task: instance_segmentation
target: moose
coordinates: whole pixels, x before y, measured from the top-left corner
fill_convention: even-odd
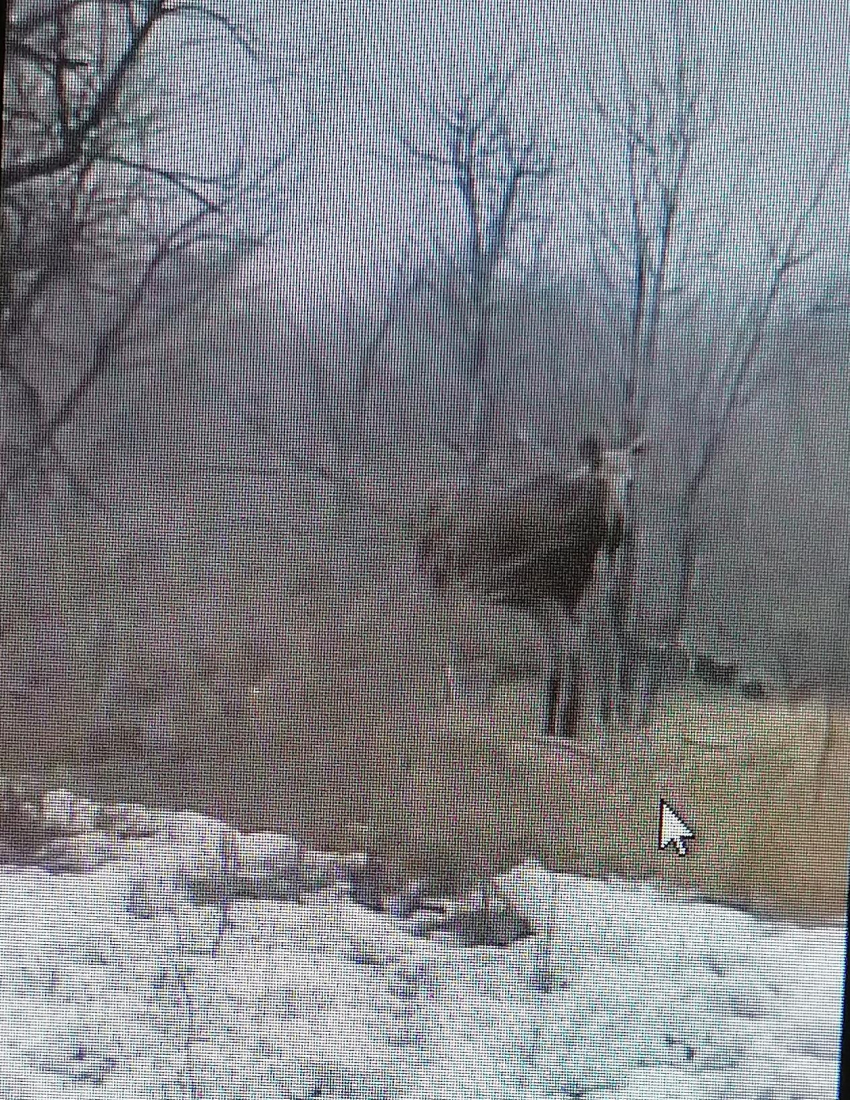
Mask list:
[[[603,549],[612,561],[623,541],[627,505],[634,474],[634,458],[644,450],[643,437],[606,450],[595,435],[582,442],[580,452],[585,464],[569,477],[546,473],[497,494],[463,494],[433,508],[420,532],[415,551],[416,568],[437,595],[444,597],[461,590],[482,604],[517,609],[531,616],[545,634],[548,652],[544,720],[546,738],[575,737],[578,717],[574,691],[564,705],[563,683],[568,649],[574,653],[577,610],[593,578],[598,556]]]

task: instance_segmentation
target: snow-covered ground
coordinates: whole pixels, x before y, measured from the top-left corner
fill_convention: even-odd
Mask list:
[[[567,1098],[590,1100],[825,1100],[836,1096],[845,935],[842,928],[809,930],[758,921],[739,912],[663,895],[650,887],[598,883],[524,867],[499,881],[503,892],[543,933],[505,948],[468,948],[445,936],[414,936],[412,923],[359,908],[332,886],[302,892],[300,900],[235,901],[219,941],[221,908],[193,904],[180,884],[198,852],[199,819],[182,815],[195,829],[193,856],[172,833],[127,844],[120,857],[84,874],[52,874],[42,869],[0,868],[0,1097],[4,1100],[189,1098],[257,1100],[322,1097],[476,1100]]]

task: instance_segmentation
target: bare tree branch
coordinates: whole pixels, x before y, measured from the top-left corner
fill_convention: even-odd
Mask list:
[[[38,178],[61,172],[78,162],[84,154],[87,140],[97,133],[114,110],[129,75],[139,63],[147,43],[157,26],[170,12],[164,0],[152,0],[140,25],[132,27],[126,45],[111,69],[103,74],[103,81],[92,104],[75,123],[71,121],[71,109],[65,97],[63,81],[58,84],[63,100],[59,114],[65,121],[60,127],[58,147],[46,154],[4,166],[1,178],[3,188],[13,188]],[[133,7],[128,5],[127,12],[132,13]]]
[[[33,47],[38,57],[19,49],[4,106],[4,156],[1,214],[3,255],[0,379],[3,389],[0,413],[8,422],[0,436],[0,498],[49,455],[73,485],[78,480],[61,453],[60,434],[120,356],[131,325],[160,308],[157,297],[178,263],[190,269],[198,249],[236,255],[256,242],[257,234],[240,231],[230,216],[236,206],[271,189],[284,156],[249,169],[244,136],[227,170],[215,176],[200,175],[119,150],[116,138],[129,133],[137,147],[155,115],[161,91],[137,86],[143,58],[153,57],[155,29],[165,18],[203,20],[238,37],[238,25],[202,4],[171,5],[164,0],[48,0],[12,16],[15,43]],[[60,285],[86,265],[86,292],[97,318],[92,357],[57,402],[46,398],[51,388],[23,374],[19,363],[43,359],[43,348],[54,346],[58,362],[62,357],[55,335],[40,331],[46,303],[61,302]],[[165,298],[176,299],[172,285]],[[187,296],[177,294],[178,309]]]
[[[66,395],[50,415],[40,416],[38,425],[31,435],[25,448],[12,461],[8,455],[5,467],[0,472],[0,499],[4,499],[10,490],[35,466],[43,452],[54,445],[57,433],[69,423],[93,388],[114,365],[124,332],[137,313],[163,264],[173,257],[174,250],[186,246],[211,212],[204,209],[182,223],[162,240],[117,316],[97,340],[87,369],[82,372]]]
[[[490,345],[496,278],[517,229],[523,222],[522,204],[532,198],[538,187],[552,176],[559,151],[557,143],[540,137],[519,141],[515,123],[508,117],[508,99],[516,74],[515,67],[487,72],[472,92],[458,93],[444,110],[430,104],[431,128],[418,140],[403,132],[398,140],[410,159],[430,169],[436,182],[444,187],[458,202],[465,227],[458,242],[452,267],[460,292],[456,305],[469,326],[471,347],[466,372],[475,392],[472,423],[466,447],[472,473],[482,469],[494,444],[498,412],[505,390],[505,380],[491,361]]]

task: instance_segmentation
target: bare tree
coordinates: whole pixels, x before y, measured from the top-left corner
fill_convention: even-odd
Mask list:
[[[554,170],[558,146],[538,133],[522,138],[519,122],[511,118],[509,100],[517,69],[492,69],[471,90],[456,94],[447,105],[428,104],[427,121],[416,131],[400,134],[400,140],[411,161],[428,169],[437,185],[450,192],[461,216],[457,239],[445,249],[448,254],[444,266],[444,292],[467,326],[469,350],[464,369],[474,394],[469,433],[460,445],[465,454],[473,477],[479,474],[489,458],[497,438],[500,412],[508,380],[504,367],[495,362],[492,352],[492,325],[497,302],[497,281],[514,243],[515,231],[529,215],[531,203]]]
[[[697,392],[700,414],[700,436],[697,454],[678,501],[678,520],[679,554],[674,629],[680,632],[689,603],[698,548],[693,519],[700,491],[738,416],[751,401],[769,377],[769,367],[761,353],[764,342],[795,272],[821,251],[812,234],[815,219],[839,172],[850,164],[850,130],[849,126],[839,135],[833,150],[812,181],[810,194],[804,197],[779,239],[764,239],[765,263],[763,284],[746,305],[736,338],[725,359],[702,372]]]
[[[718,101],[706,77],[704,60],[688,49],[688,28],[679,1],[670,4],[668,59],[658,58],[658,69],[641,82],[631,73],[621,45],[611,44],[618,82],[614,94],[603,94],[586,76],[582,95],[594,126],[587,134],[586,156],[580,159],[576,171],[580,206],[590,227],[589,243],[595,260],[595,271],[616,301],[616,320],[624,324],[625,367],[620,376],[620,432],[625,438],[644,427],[646,404],[653,382],[663,322],[679,298],[679,288],[673,284],[674,267],[692,266],[694,257],[679,226],[687,213],[683,201],[698,145],[706,140],[718,120]],[[613,145],[615,179],[610,184],[600,140],[603,133]],[[712,227],[715,237],[725,223]]]
[[[379,291],[377,307],[365,314],[361,302],[354,300],[343,307],[341,317],[321,326],[323,331],[340,329],[340,342],[346,347],[338,360],[325,354],[311,355],[308,362],[316,419],[316,440],[312,453],[295,459],[296,466],[337,485],[345,497],[357,491],[364,445],[363,430],[368,403],[381,379],[381,357],[390,338],[414,302],[430,283],[431,275],[427,263],[406,257],[390,274],[389,282]]]
[[[54,0],[36,7],[20,3],[12,10],[9,33],[12,46],[5,76],[2,196],[3,270],[0,327],[0,390],[3,434],[0,438],[0,497],[48,459],[63,468],[71,485],[82,486],[59,450],[58,437],[105,375],[117,365],[123,345],[141,314],[159,312],[177,284],[173,273],[206,262],[210,273],[229,258],[243,256],[254,242],[236,227],[240,204],[259,195],[281,158],[258,169],[248,167],[243,143],[229,169],[203,175],[181,161],[181,147],[162,118],[165,100],[176,89],[166,86],[167,77],[151,75],[165,45],[165,27],[188,33],[200,27],[229,39],[259,65],[259,53],[239,26],[205,4],[168,4],[161,0],[94,0],[86,4]],[[56,293],[85,271],[88,304],[95,318],[85,360],[70,379],[52,379],[42,370],[48,345],[56,359]],[[82,324],[66,314],[65,335]],[[45,330],[52,308],[55,331]]]
[[[615,86],[604,91],[586,74],[580,92],[586,123],[584,156],[578,157],[575,174],[578,203],[586,222],[596,278],[607,290],[611,306],[609,318],[623,335],[624,354],[618,377],[620,434],[624,440],[646,428],[647,402],[658,386],[658,365],[663,323],[680,303],[672,272],[688,263],[681,225],[686,213],[682,199],[692,171],[696,146],[709,134],[717,119],[717,104],[707,82],[703,62],[688,51],[687,28],[680,2],[670,4],[668,58],[656,54],[657,69],[640,79],[631,70],[623,49],[612,34],[612,59],[617,76]],[[608,603],[614,636],[615,673],[613,683],[601,686],[604,715],[629,709],[637,656],[633,595],[638,546],[634,537],[639,521],[631,501],[623,550],[609,579]]]
[[[128,119],[128,103],[136,96],[142,67],[155,52],[157,34],[167,22],[216,24],[249,50],[257,47],[237,24],[210,5],[200,3],[172,4],[164,0],[94,0],[86,4],[71,0],[50,0],[36,6],[17,0],[8,18],[11,62],[7,65],[4,112],[12,133],[5,126],[2,188],[12,188],[99,160],[121,162],[116,133],[140,119]],[[187,173],[145,165],[144,169],[190,186]]]
[[[319,491],[330,506],[335,521],[360,521],[364,507],[372,513],[382,508],[370,489],[372,440],[367,438],[366,421],[370,405],[385,378],[387,349],[395,332],[405,324],[413,304],[430,284],[430,265],[407,253],[382,274],[377,288],[358,270],[353,286],[336,287],[337,293],[314,304],[309,324],[295,324],[290,334],[298,347],[297,367],[306,383],[307,400],[302,414],[303,428],[296,439],[288,438],[283,446],[276,445],[277,427],[270,414],[276,382],[269,379],[250,390],[244,422],[260,452],[254,460],[240,461],[226,468],[231,471],[272,479],[291,477],[294,472]]]
[[[176,327],[178,313],[196,304],[261,242],[262,230],[247,227],[246,211],[256,211],[278,186],[295,144],[291,131],[265,143],[261,157],[251,145],[251,119],[216,118],[208,112],[196,124],[210,129],[204,155],[174,127],[194,117],[189,107],[175,116],[172,105],[206,97],[193,70],[175,61],[175,44],[200,40],[226,73],[227,50],[236,51],[260,81],[270,76],[266,60],[240,27],[205,3],[168,4],[160,0],[48,0],[37,5],[18,3],[11,14],[10,36],[13,46],[5,71],[3,166],[0,223],[3,237],[0,330],[0,501],[7,517],[15,505],[25,514],[51,483],[103,510],[108,505],[95,487],[99,438],[143,383],[129,368]],[[125,636],[132,632],[132,599],[121,591],[107,609],[108,649],[102,707],[124,690]],[[186,698],[182,667],[171,684],[163,679],[160,706],[148,734],[167,739],[173,718]],[[153,364],[163,377],[182,367],[178,356]],[[126,507],[112,513],[124,549]],[[121,437],[119,447],[125,454],[132,441]],[[110,389],[117,387],[120,398],[109,402]],[[105,398],[107,411],[91,414]],[[227,136],[212,128],[227,123]]]
[[[730,228],[746,177],[748,153],[737,145],[724,151],[738,162],[738,188],[731,189],[725,204],[717,202],[712,179],[699,174],[720,167],[709,155],[720,117],[719,89],[731,87],[732,63],[714,72],[694,45],[696,38],[682,0],[670,0],[663,40],[651,50],[651,65],[639,80],[617,43],[612,47],[618,80],[613,92],[602,93],[589,78],[582,89],[588,122],[587,155],[578,178],[580,204],[585,213],[597,279],[605,286],[624,335],[625,353],[620,388],[620,421],[622,433],[647,428],[660,460],[669,463],[672,474],[652,487],[671,515],[672,568],[639,560],[659,552],[638,538],[648,524],[633,504],[624,550],[610,593],[611,618],[618,645],[617,709],[643,719],[652,694],[655,672],[644,667],[678,639],[688,610],[698,549],[693,519],[700,492],[739,414],[770,376],[760,352],[794,274],[818,249],[812,237],[815,218],[847,157],[847,135],[843,133],[825,164],[815,171],[809,195],[802,197],[780,239],[766,241],[763,274],[747,283],[741,272],[735,337],[724,354],[718,356],[716,334],[705,342],[703,354],[692,362],[677,360],[671,337],[674,322],[692,334],[693,346],[701,342],[700,325],[729,327],[711,299],[715,263],[722,248],[731,245]],[[653,584],[673,593],[668,615],[655,614],[654,643],[646,648],[641,621],[653,588],[645,579],[660,571]],[[637,602],[638,573],[644,577],[642,603]],[[618,167],[610,184],[611,144]]]

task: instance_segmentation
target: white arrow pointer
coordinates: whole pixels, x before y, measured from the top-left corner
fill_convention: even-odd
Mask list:
[[[662,799],[660,803],[659,836],[658,848],[663,851],[672,841],[676,846],[677,854],[682,857],[688,854],[685,842],[688,838],[693,838],[695,834],[676,812]]]

